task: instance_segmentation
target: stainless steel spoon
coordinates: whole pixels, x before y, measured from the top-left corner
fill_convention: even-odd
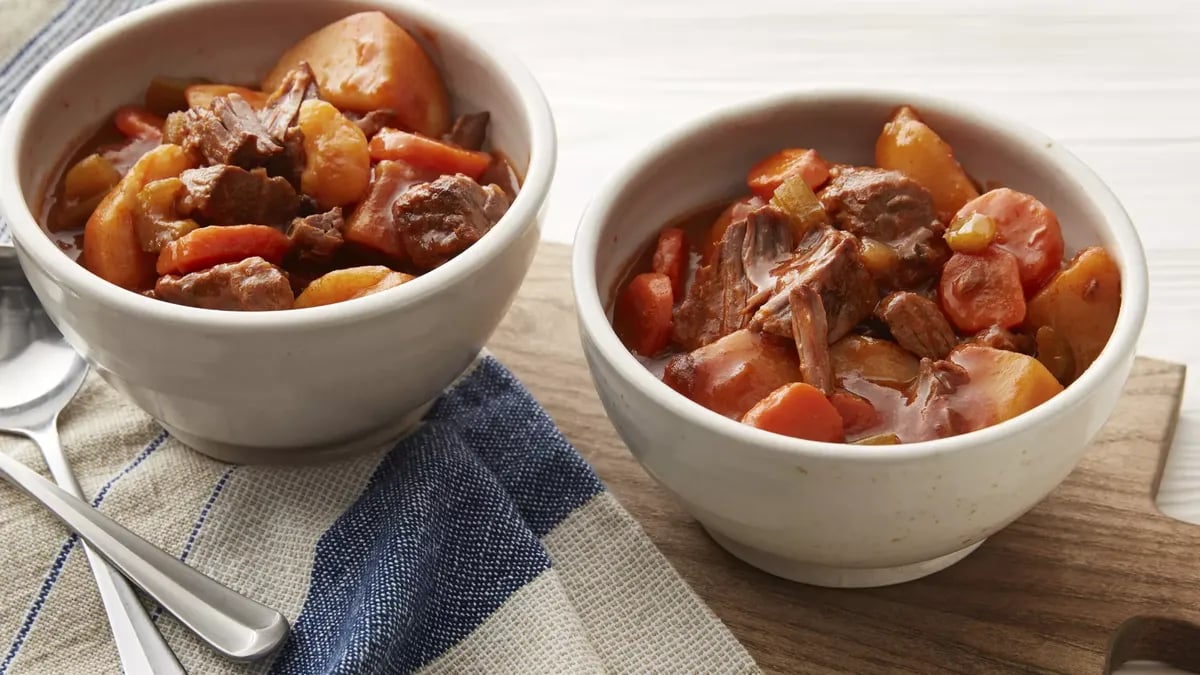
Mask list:
[[[74,397],[88,370],[86,362],[65,342],[26,283],[10,247],[0,246],[0,430],[27,436],[40,446],[59,488],[19,462],[0,451],[0,475],[37,500],[83,539],[113,631],[122,663],[126,673],[182,673],[182,669],[124,579],[106,564],[105,560],[221,653],[238,660],[251,660],[270,654],[287,637],[288,623],[280,613],[235,592],[196,571],[109,519],[84,501],[59,444],[56,426],[59,411]]]

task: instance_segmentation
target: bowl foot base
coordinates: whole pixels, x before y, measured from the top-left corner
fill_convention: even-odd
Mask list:
[[[960,561],[979,547],[983,542],[981,541],[959,550],[930,560],[892,567],[876,568],[853,568],[835,567],[799,562],[739,544],[712,530],[705,528],[709,535],[726,550],[743,561],[770,574],[789,580],[817,586],[840,588],[865,588],[898,584],[914,580],[942,570]]]
[[[432,405],[432,401],[399,418],[396,422],[358,437],[323,445],[299,447],[266,448],[233,444],[201,438],[181,431],[168,424],[161,424],[173,437],[198,452],[223,462],[241,464],[295,465],[323,463],[371,451],[394,443],[414,429]]]

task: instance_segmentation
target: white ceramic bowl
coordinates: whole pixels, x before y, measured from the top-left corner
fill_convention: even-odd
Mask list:
[[[902,582],[937,571],[963,558],[989,536],[1031,508],[1068,475],[1115,405],[1130,370],[1147,303],[1146,265],[1138,236],[1117,199],[1091,170],[1043,134],[958,104],[900,93],[831,91],[790,95],[731,109],[704,118],[658,142],[606,183],[583,217],[574,246],[573,279],[583,343],[596,388],[618,432],[647,471],[678,498],[720,544],[748,563],[788,579],[828,586],[870,586]],[[692,209],[743,194],[746,171],[756,160],[783,147],[813,147],[831,161],[872,164],[874,142],[891,111],[902,102],[915,105],[925,120],[952,144],[960,161],[973,175],[1034,194],[1057,212],[1069,251],[1098,243],[1114,254],[1122,270],[1123,303],[1114,334],[1095,364],[1076,382],[1046,404],[1002,424],[957,437],[899,446],[858,446],[805,441],[750,428],[712,412],[674,392],[638,363],[613,332],[606,311],[616,284],[630,262],[669,220]]]
[[[0,130],[0,206],[11,225],[21,264],[53,321],[104,377],[188,445],[218,458],[242,462],[285,462],[381,444],[412,424],[431,400],[472,362],[510,305],[532,259],[539,237],[538,214],[551,182],[556,155],[553,119],[540,88],[520,62],[442,19],[434,10],[402,0],[184,0],[153,5],[108,23],[61,51],[25,86]],[[435,59],[458,106],[490,110],[492,145],[506,153],[526,176],[523,188],[504,218],[475,245],[445,265],[398,288],[341,304],[280,312],[248,313],[203,310],[150,299],[106,283],[69,259],[42,232],[35,219],[46,184],[66,154],[122,104],[137,100],[153,75],[204,76],[218,81],[257,82],[291,43],[320,27],[354,12],[379,9],[413,32]]]

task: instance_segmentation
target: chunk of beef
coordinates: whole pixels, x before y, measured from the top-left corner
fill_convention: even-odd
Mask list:
[[[852,235],[830,228],[818,228],[808,233],[791,257],[774,271],[775,285],[769,296],[754,315],[749,326],[790,339],[793,333],[790,304],[791,293],[797,286],[808,286],[819,294],[827,314],[828,338],[832,343],[846,334],[857,324],[871,314],[878,298],[876,287],[863,262],[859,245]]]
[[[208,108],[200,107],[190,108],[185,114],[184,122],[186,129],[183,145],[186,149],[197,152],[212,164],[231,164],[246,168],[261,166],[284,150],[283,146],[274,140],[259,119],[256,113],[240,95],[234,93],[226,96],[216,97]]]
[[[733,224],[728,228],[718,250],[715,262],[698,269],[682,303],[674,311],[672,326],[672,340],[686,349],[695,349],[711,343],[726,335],[745,327],[749,317],[744,313],[751,291],[751,284],[744,271],[742,249],[747,224],[744,220]]]
[[[495,185],[481,186],[471,178],[461,174],[442,176],[431,182],[418,184],[408,189],[393,203],[392,210],[396,227],[409,258],[419,269],[428,270],[438,267],[459,254],[477,241],[497,223],[509,207],[509,201],[501,189]]]
[[[789,304],[792,320],[793,338],[799,355],[801,380],[820,390],[827,395],[832,394],[834,389],[834,376],[829,347],[827,316],[820,294],[807,285],[800,285],[793,288],[789,296]]]
[[[307,62],[302,62],[286,74],[278,87],[269,97],[260,114],[263,126],[276,141],[283,143],[288,130],[296,125],[301,105],[306,100],[319,98],[319,94],[315,75]]]
[[[820,200],[835,226],[861,237],[868,237],[889,246],[895,251],[898,261],[894,268],[878,272],[877,281],[887,288],[907,288],[924,283],[936,277],[951,253],[942,238],[943,226],[937,219],[932,197],[920,184],[898,172],[872,168],[841,167],[820,194]]]
[[[283,226],[298,214],[301,201],[292,185],[281,177],[269,177],[262,168],[249,171],[232,165],[216,165],[208,167],[184,171],[179,178],[188,192],[180,201],[180,211],[213,225],[258,224]]]
[[[157,298],[178,304],[210,309],[256,311],[288,309],[293,306],[294,300],[293,292],[286,275],[278,268],[259,257],[251,257],[236,263],[223,263],[208,269],[181,276],[167,275],[159,279],[154,290]]]
[[[401,124],[398,113],[391,109],[378,109],[360,116],[349,113],[351,119],[360,129],[369,140],[385,128],[398,128]]]
[[[493,153],[493,160],[484,171],[480,177],[479,182],[483,185],[494,184],[500,187],[511,200],[515,199],[520,189],[520,179],[515,170],[507,158],[498,153]]]
[[[964,368],[948,360],[933,360],[926,358],[921,360],[917,377],[914,382],[910,397],[911,405],[917,407],[920,423],[912,425],[918,436],[910,434],[904,440],[908,442],[941,438],[959,434],[969,430],[966,422],[951,404],[953,394],[970,381],[970,375]]]
[[[344,242],[342,234],[345,225],[341,208],[335,207],[329,211],[294,219],[289,228],[287,234],[292,243],[291,253],[302,262],[322,263],[330,261],[340,249]]]
[[[883,242],[891,242],[916,229],[931,226],[937,219],[932,197],[920,184],[899,172],[873,168],[853,168],[840,170],[820,193],[820,201],[836,227],[862,237],[870,237]]]
[[[885,278],[879,279],[882,285],[892,288],[913,288],[939,278],[942,268],[951,255],[951,251],[943,238],[943,229],[939,223],[934,226],[917,229],[888,244],[895,250],[899,264]]]
[[[758,290],[762,290],[774,285],[771,271],[789,256],[794,246],[792,229],[789,218],[786,213],[774,206],[767,205],[750,212],[746,218],[747,227],[742,250],[742,257],[746,275]]]
[[[968,339],[968,342],[996,349],[1020,353],[1032,356],[1036,350],[1035,338],[1027,333],[1014,332],[998,326],[993,326],[977,333]]]
[[[476,151],[481,150],[486,139],[490,116],[487,111],[473,113],[465,113],[457,117],[450,131],[444,136],[444,140],[468,150]]]
[[[935,302],[914,292],[903,291],[890,294],[880,302],[875,312],[888,326],[891,333],[900,346],[918,356],[933,359],[944,359],[958,342],[955,332]]]
[[[282,141],[283,151],[267,160],[264,166],[269,176],[276,176],[286,180],[298,193],[301,188],[301,177],[304,169],[307,155],[304,148],[304,134],[300,127],[294,126],[285,131]]]
[[[791,233],[785,215],[775,207],[765,206],[730,224],[723,235],[714,262],[699,269],[683,301],[675,311],[672,330],[674,341],[687,349],[694,349],[712,342],[747,325],[756,298],[766,299],[762,292],[773,284],[770,272],[791,249]]]

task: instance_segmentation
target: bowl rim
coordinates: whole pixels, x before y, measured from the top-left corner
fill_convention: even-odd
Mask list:
[[[18,146],[28,127],[35,102],[52,91],[57,80],[70,70],[84,66],[90,57],[122,39],[123,32],[139,24],[185,11],[220,12],[228,6],[242,6],[249,0],[170,0],[137,9],[99,26],[56,54],[23,86],[0,126],[0,206],[10,225],[13,244],[57,281],[83,297],[118,312],[192,327],[240,334],[324,326],[365,320],[408,307],[438,293],[443,286],[460,283],[521,236],[527,223],[534,222],[548,194],[557,161],[556,132],[551,110],[542,89],[526,66],[510,52],[440,16],[436,9],[410,0],[369,0],[375,9],[417,24],[436,35],[450,35],[477,48],[491,74],[515,92],[530,133],[529,163],[521,189],[505,215],[484,237],[452,260],[398,287],[350,301],[321,306],[270,312],[231,312],[183,306],[146,297],[103,280],[63,253],[42,230],[20,187]],[[256,0],[268,5],[278,0]]]
[[[782,456],[889,463],[954,453],[995,443],[1029,428],[1048,423],[1083,403],[1108,373],[1133,353],[1146,315],[1148,299],[1148,275],[1143,247],[1129,216],[1112,191],[1092,169],[1050,137],[1026,125],[999,117],[969,104],[903,90],[872,88],[814,88],[767,96],[724,107],[692,119],[655,140],[620,167],[604,182],[582,215],[576,233],[572,255],[572,282],[583,341],[591,341],[595,353],[627,384],[686,422],[717,435]],[[1077,184],[1104,216],[1098,228],[1111,235],[1122,276],[1122,303],[1114,330],[1098,358],[1076,381],[1048,401],[1016,417],[982,429],[941,439],[885,446],[823,442],[789,437],[748,426],[714,412],[676,392],[652,374],[622,345],[608,319],[596,280],[596,258],[601,245],[601,228],[615,216],[614,204],[635,186],[633,182],[660,159],[696,136],[704,136],[730,124],[772,112],[832,103],[896,107],[906,104],[944,116],[955,117],[989,130],[1021,151],[1038,157]]]

